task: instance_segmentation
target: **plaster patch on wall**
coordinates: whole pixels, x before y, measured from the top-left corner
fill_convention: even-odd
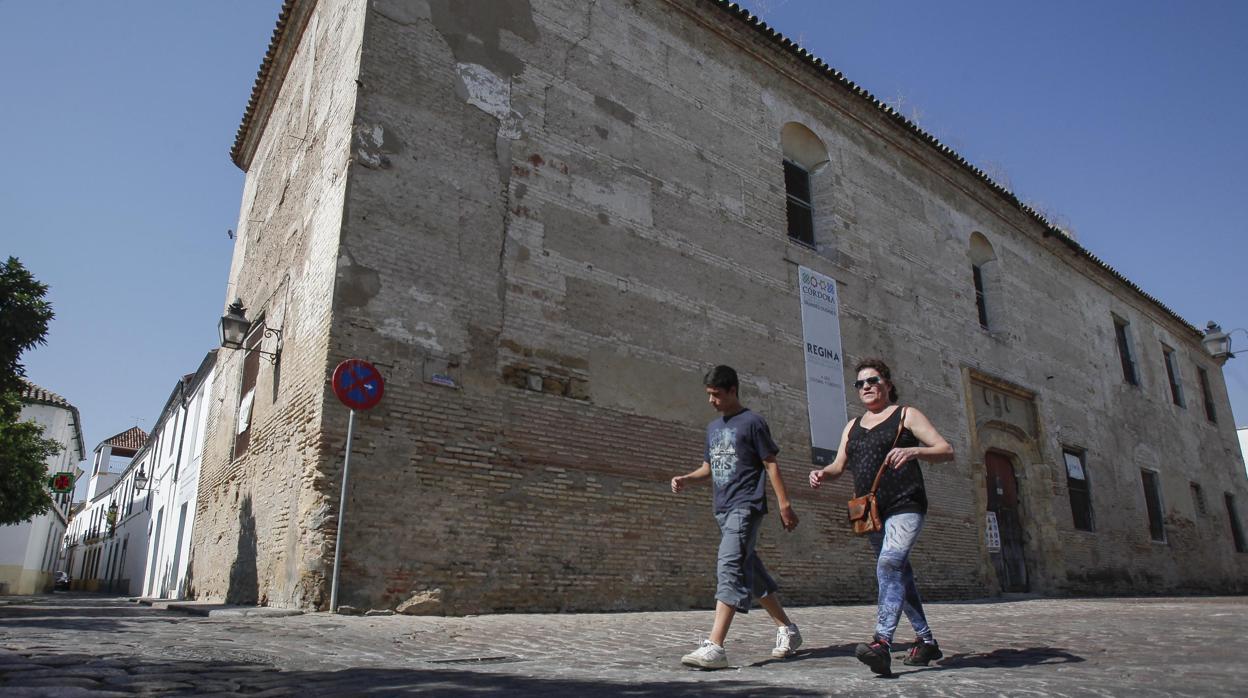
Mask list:
[[[651,186],[650,181],[628,175],[623,175],[605,184],[585,178],[573,177],[571,184],[571,193],[575,199],[602,209],[614,217],[630,221],[648,227],[653,225]]]
[[[415,337],[407,330],[400,318],[394,317],[387,317],[378,329],[379,333],[388,338],[410,343],[414,341]]]
[[[514,140],[520,138],[520,116],[511,109],[511,88],[510,81],[499,76],[483,66],[470,63],[458,63],[457,72],[466,95],[466,101],[498,119],[499,125],[498,136]]]
[[[419,346],[432,351],[443,353],[443,348],[438,341],[436,331],[428,322],[418,322],[413,331],[409,331],[402,318],[396,317],[386,317],[377,331],[385,337],[398,341]]]
[[[406,295],[410,298],[420,303],[433,304],[436,300],[434,296],[412,285],[407,291]]]
[[[357,264],[349,253],[344,249],[343,253],[339,255],[337,265],[337,275],[339,283],[339,289],[338,296],[347,307],[362,307],[366,305],[377,295],[381,287],[380,277],[377,271]]]
[[[402,151],[402,144],[394,133],[386,128],[383,124],[368,124],[356,122],[353,126],[352,146],[356,161],[371,169],[385,169],[390,167],[391,162],[388,156]]]

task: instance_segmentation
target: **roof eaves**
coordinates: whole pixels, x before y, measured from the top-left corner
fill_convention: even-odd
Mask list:
[[[962,156],[863,88],[847,78],[841,73],[737,4],[728,0],[706,0],[759,33],[833,81],[869,103],[901,126],[986,184],[993,191],[1044,227],[1044,237],[1055,236],[1069,247],[1105,271],[1188,329],[1198,338],[1204,336],[1202,332],[1158,299],[1144,290],[1084,247],[1034,209],[1021,201],[1012,192],[996,182],[985,172],[971,163]]]
[[[282,84],[299,39],[317,0],[285,0],[280,10],[276,24],[257,76],[233,145],[230,151],[231,160],[243,171],[247,171],[259,140],[271,112],[272,103]]]

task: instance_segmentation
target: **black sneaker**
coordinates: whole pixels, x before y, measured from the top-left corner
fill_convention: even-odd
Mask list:
[[[887,676],[891,674],[891,649],[888,643],[876,637],[870,644],[858,644],[855,654],[857,659],[868,666],[874,673]]]
[[[943,654],[935,641],[928,643],[916,638],[913,645],[904,661],[904,665],[915,666],[928,666],[930,662],[942,658]]]

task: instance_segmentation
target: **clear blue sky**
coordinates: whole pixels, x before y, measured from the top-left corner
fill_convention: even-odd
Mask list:
[[[0,61],[5,76],[0,118],[7,156],[0,174],[3,253],[17,256],[48,285],[57,315],[45,346],[25,355],[28,376],[81,408],[88,447],[137,423],[149,429],[178,377],[193,370],[216,341],[216,323],[226,304],[225,290],[243,178],[227,156],[277,15],[280,0],[76,2],[0,0]],[[1213,318],[1227,327],[1248,327],[1244,266],[1248,261],[1245,115],[1248,111],[1248,3],[1226,2],[846,2],[827,0],[757,0],[743,4],[876,95],[897,105],[930,132],[1075,230],[1084,245],[1198,327]],[[1248,335],[1236,333],[1233,340],[1246,352],[1225,371],[1239,425],[1248,424]]]

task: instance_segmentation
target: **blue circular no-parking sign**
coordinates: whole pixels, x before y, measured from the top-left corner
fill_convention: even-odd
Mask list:
[[[338,365],[333,374],[332,385],[334,393],[343,404],[354,410],[367,410],[377,405],[382,398],[384,391],[384,381],[378,370],[369,362],[358,359],[346,359]]]

